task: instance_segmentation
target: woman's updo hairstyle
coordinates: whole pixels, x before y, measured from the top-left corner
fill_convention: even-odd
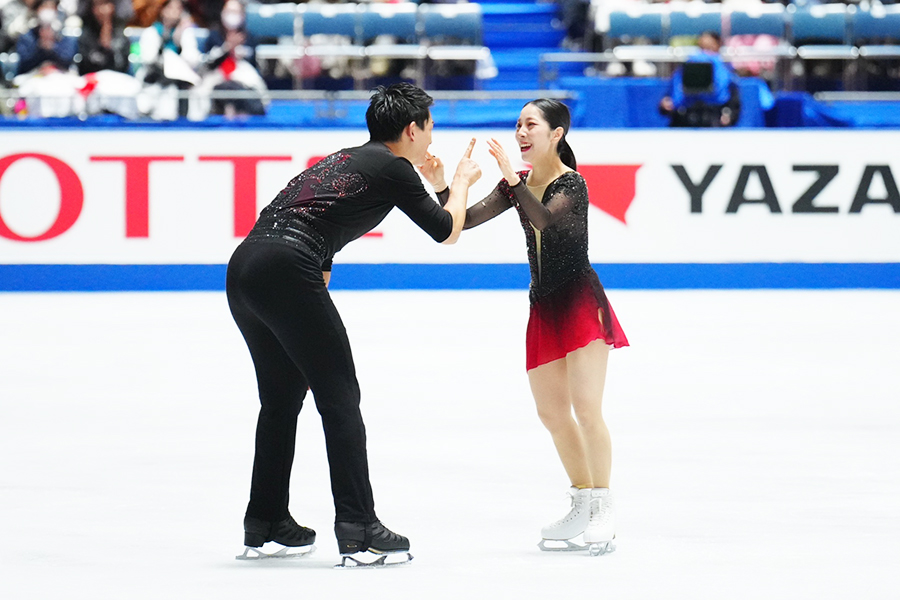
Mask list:
[[[574,153],[566,140],[566,135],[569,131],[571,120],[570,112],[567,106],[558,100],[545,98],[540,98],[527,103],[536,106],[541,112],[544,118],[548,123],[551,129],[555,129],[558,127],[563,127],[563,135],[558,144],[557,151],[562,162],[567,166],[573,170],[577,170],[577,164]]]

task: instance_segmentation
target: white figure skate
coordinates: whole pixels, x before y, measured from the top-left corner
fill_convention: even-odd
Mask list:
[[[612,496],[608,488],[595,488],[590,491],[590,517],[589,522],[584,532],[583,540],[591,556],[599,556],[613,552],[616,548],[613,542],[615,538],[616,522],[615,509]]]
[[[538,545],[542,551],[575,551],[588,549],[586,545],[580,545],[571,540],[582,535],[588,526],[590,519],[591,489],[582,489],[572,486],[568,493],[571,499],[571,509],[565,517],[543,528],[541,534],[543,539]]]

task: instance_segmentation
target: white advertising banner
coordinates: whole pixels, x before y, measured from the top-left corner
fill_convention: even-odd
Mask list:
[[[900,263],[900,131],[573,131],[568,136],[591,192],[591,260],[605,263],[851,262]],[[265,206],[292,177],[323,155],[367,140],[365,130],[304,130],[50,130],[0,131],[0,264],[223,264]],[[455,246],[438,245],[397,210],[369,235],[348,245],[336,258],[337,263],[525,263],[524,237],[513,210],[465,234]],[[441,130],[438,123],[431,151],[445,162],[448,181],[470,137],[479,138],[474,157],[482,165],[483,177],[470,192],[470,205],[491,191],[501,175],[483,140],[493,136],[518,160],[513,130]]]

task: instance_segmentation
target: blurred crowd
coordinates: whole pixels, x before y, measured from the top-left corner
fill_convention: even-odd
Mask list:
[[[51,0],[0,0],[0,55],[4,55],[4,84],[17,90],[16,101],[5,106],[6,112],[43,117],[113,113],[129,118],[147,116],[164,121],[182,117],[201,119],[210,114],[236,115],[266,113],[262,95],[267,86],[256,68],[254,42],[247,34],[245,8],[241,0]],[[228,99],[211,102],[209,90],[241,92]]]
[[[278,76],[296,85],[297,78],[316,81],[316,87],[351,76],[352,61],[342,56],[302,56],[292,59],[257,61],[256,51],[259,41],[247,30],[247,3],[259,0],[0,0],[0,87],[6,88],[5,98],[0,95],[0,113],[44,117],[113,113],[128,118],[171,120],[183,117],[200,121],[211,114],[232,117],[267,113],[266,92]],[[611,40],[609,33],[609,14],[643,5],[666,4],[674,9],[709,4],[701,0],[654,2],[646,0],[554,0],[559,6],[559,23],[567,35],[561,46],[574,50],[602,51],[618,44],[638,45],[661,42],[639,38]],[[727,35],[720,40],[723,53],[745,48],[761,51],[758,57],[729,62],[735,73],[775,81],[779,61],[764,52],[786,45],[784,37],[765,35]],[[672,74],[649,59],[605,64],[605,75],[655,76]],[[411,77],[415,61],[388,58],[368,60],[368,75]],[[474,63],[446,61],[437,66],[446,75],[473,76]],[[764,0],[722,0],[722,8],[746,11],[772,3]],[[698,36],[662,40],[670,46],[697,44]],[[819,61],[814,68],[821,70],[843,70],[846,63]],[[865,10],[898,0],[858,0],[859,8]],[[800,7],[821,4],[823,0],[782,0]],[[899,70],[895,62],[885,61],[888,79]],[[342,3],[338,0],[310,0],[310,3]],[[423,3],[457,2],[453,0],[419,0]],[[328,38],[311,42],[334,43]],[[805,68],[795,62],[790,68]]]

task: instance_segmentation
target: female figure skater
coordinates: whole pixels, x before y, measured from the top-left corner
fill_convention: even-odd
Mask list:
[[[572,508],[565,517],[543,528],[540,546],[543,550],[589,548],[594,556],[614,550],[615,514],[609,488],[611,461],[610,435],[602,417],[601,407],[609,349],[629,345],[588,257],[588,191],[584,179],[577,173],[575,157],[565,138],[571,124],[568,108],[559,101],[539,98],[523,106],[516,128],[516,138],[523,159],[532,164],[532,171],[514,172],[503,148],[495,139],[487,143],[504,177],[487,198],[467,209],[465,228],[475,227],[511,207],[517,209],[526,237],[531,274],[530,313],[526,338],[526,366],[539,417],[549,431],[571,483]],[[582,534],[585,547],[568,541]],[[544,544],[550,540],[566,543],[564,548]]]

